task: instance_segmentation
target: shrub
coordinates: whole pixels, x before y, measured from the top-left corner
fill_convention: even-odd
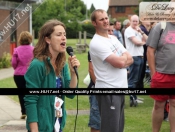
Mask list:
[[[2,58],[0,60],[0,68],[6,68],[11,67],[11,57],[10,53],[8,53],[4,52]]]
[[[0,69],[4,67],[3,66],[1,60],[0,61]]]
[[[82,30],[85,31],[90,34],[94,35],[95,33],[95,29],[91,23],[89,22],[87,23],[82,24]],[[94,36],[87,36],[87,38],[92,38]]]
[[[82,30],[82,29],[81,25],[77,22],[68,22],[70,23],[66,24],[66,34],[67,38],[77,38],[78,34],[78,32]]]

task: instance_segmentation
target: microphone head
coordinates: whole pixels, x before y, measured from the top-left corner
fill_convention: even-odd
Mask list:
[[[71,56],[73,56],[73,48],[70,46],[69,45],[66,49],[67,53]]]

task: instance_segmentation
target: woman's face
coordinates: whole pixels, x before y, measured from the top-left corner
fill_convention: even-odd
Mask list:
[[[51,35],[50,38],[46,38],[46,41],[49,45],[49,49],[51,54],[53,55],[53,54],[57,55],[59,53],[65,52],[66,50],[66,33],[64,27],[60,25],[58,25],[54,27],[54,31]]]

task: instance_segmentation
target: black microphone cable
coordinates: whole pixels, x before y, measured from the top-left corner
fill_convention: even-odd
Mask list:
[[[76,126],[78,113],[78,94],[77,96],[77,110],[75,119],[74,132],[76,132]],[[78,89],[79,79],[78,72],[77,74],[76,72],[77,78],[77,87]]]
[[[77,96],[77,111],[75,119],[74,132],[76,132],[76,126],[78,113],[78,94]],[[68,46],[66,49],[67,53],[72,57],[73,55],[73,51],[72,47]],[[76,67],[74,67],[74,70],[76,74],[77,78],[77,87],[78,89],[79,79],[78,73]]]

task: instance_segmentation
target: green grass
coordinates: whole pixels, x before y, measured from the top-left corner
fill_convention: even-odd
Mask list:
[[[9,77],[11,78],[5,78],[7,79],[0,80],[0,88],[16,88],[16,85],[13,79],[13,77]]]
[[[129,96],[126,96],[125,99],[125,131],[123,132],[151,132],[151,116],[153,104],[153,100],[147,95],[143,96],[138,96],[145,99],[143,104],[139,104],[139,106],[137,107],[129,107]],[[87,75],[88,71],[88,66],[87,53],[88,52],[80,54],[76,53],[77,58],[80,60],[81,65],[78,71],[79,75],[79,88],[85,88],[87,87],[83,82],[84,77]],[[90,130],[88,126],[89,115],[78,115],[76,132],[89,132]],[[66,128],[65,126],[64,132],[72,132],[74,131],[75,117],[74,115],[68,115],[67,119]],[[80,95],[78,101],[79,109],[89,109],[89,103],[88,96],[86,95]],[[2,80],[0,80],[0,88],[16,88],[16,86],[12,77]],[[70,99],[66,98],[65,104],[67,109],[71,110],[76,109],[77,101],[76,96],[74,99]],[[169,122],[163,122],[160,132],[168,132],[170,131],[169,126]],[[74,47],[78,40],[74,39],[68,39],[67,44],[69,46],[70,46]],[[10,97],[14,100],[18,102],[18,97],[16,96],[8,96]]]
[[[125,131],[123,132],[151,132],[151,116],[153,104],[153,100],[149,97],[149,95],[141,95],[138,97],[144,98],[144,102],[143,104],[139,104],[138,107],[129,107],[129,95],[125,96]],[[89,116],[87,115],[78,115],[77,123],[77,127],[76,132],[89,132],[88,121],[89,120]],[[89,104],[88,95],[80,95],[82,96],[77,96],[79,97],[78,100],[79,109],[89,109]],[[66,126],[64,130],[64,132],[71,132],[74,130],[75,116],[76,115],[68,115],[67,120]],[[76,104],[77,98],[75,97],[74,99],[70,99],[66,98],[65,105],[66,105],[66,109],[72,110],[72,109],[76,110],[77,102]],[[4,88],[7,84],[8,86],[9,87],[15,87],[15,85],[13,81],[13,77],[2,80],[0,80],[0,88]],[[168,132],[170,131],[169,126],[169,122],[163,122],[160,132]],[[16,101],[18,101],[18,97],[16,96],[9,96]]]
[[[140,104],[136,107],[130,107],[129,104],[129,96],[125,96],[125,128],[124,132],[151,132],[151,116],[153,104],[153,100],[147,95],[143,95],[138,97],[144,98],[144,103],[142,104]],[[88,126],[89,116],[87,115],[78,115],[77,122],[77,127],[76,132],[89,132],[90,130]],[[76,116],[68,115],[66,126],[64,130],[64,132],[73,132],[74,129],[75,117]],[[170,131],[169,126],[169,122],[167,122],[163,121],[163,123],[160,132],[168,132]]]
[[[123,132],[151,132],[151,115],[153,104],[153,100],[147,95],[141,95],[143,96],[138,96],[144,98],[144,102],[143,104],[139,104],[138,107],[129,107],[129,96],[126,96],[125,99],[125,131]],[[77,127],[76,132],[89,132],[89,128],[87,124],[88,124],[89,116],[87,115],[78,115],[77,123]],[[89,103],[88,96],[84,95],[80,95],[82,96],[77,96],[79,97],[78,100],[79,109],[89,109]],[[66,128],[65,126],[64,132],[69,132],[74,130],[75,116],[76,115],[68,115],[67,119]],[[66,109],[72,110],[73,108],[75,111],[76,107],[77,103],[76,104],[77,98],[75,97],[74,99],[70,99],[66,98],[65,105],[66,103]],[[12,78],[13,77],[2,80],[0,80],[0,87],[3,88],[6,86],[11,87],[16,87]],[[167,122],[163,122],[160,132],[168,132],[169,130],[169,123]],[[16,96],[8,96],[10,97],[14,100],[18,102],[18,97]]]
[[[80,110],[89,109],[89,96],[83,95],[79,95],[78,98],[78,109]],[[77,105],[77,97],[76,95],[74,99],[72,99],[66,98],[65,102],[66,106],[66,109],[71,110],[75,110]]]

